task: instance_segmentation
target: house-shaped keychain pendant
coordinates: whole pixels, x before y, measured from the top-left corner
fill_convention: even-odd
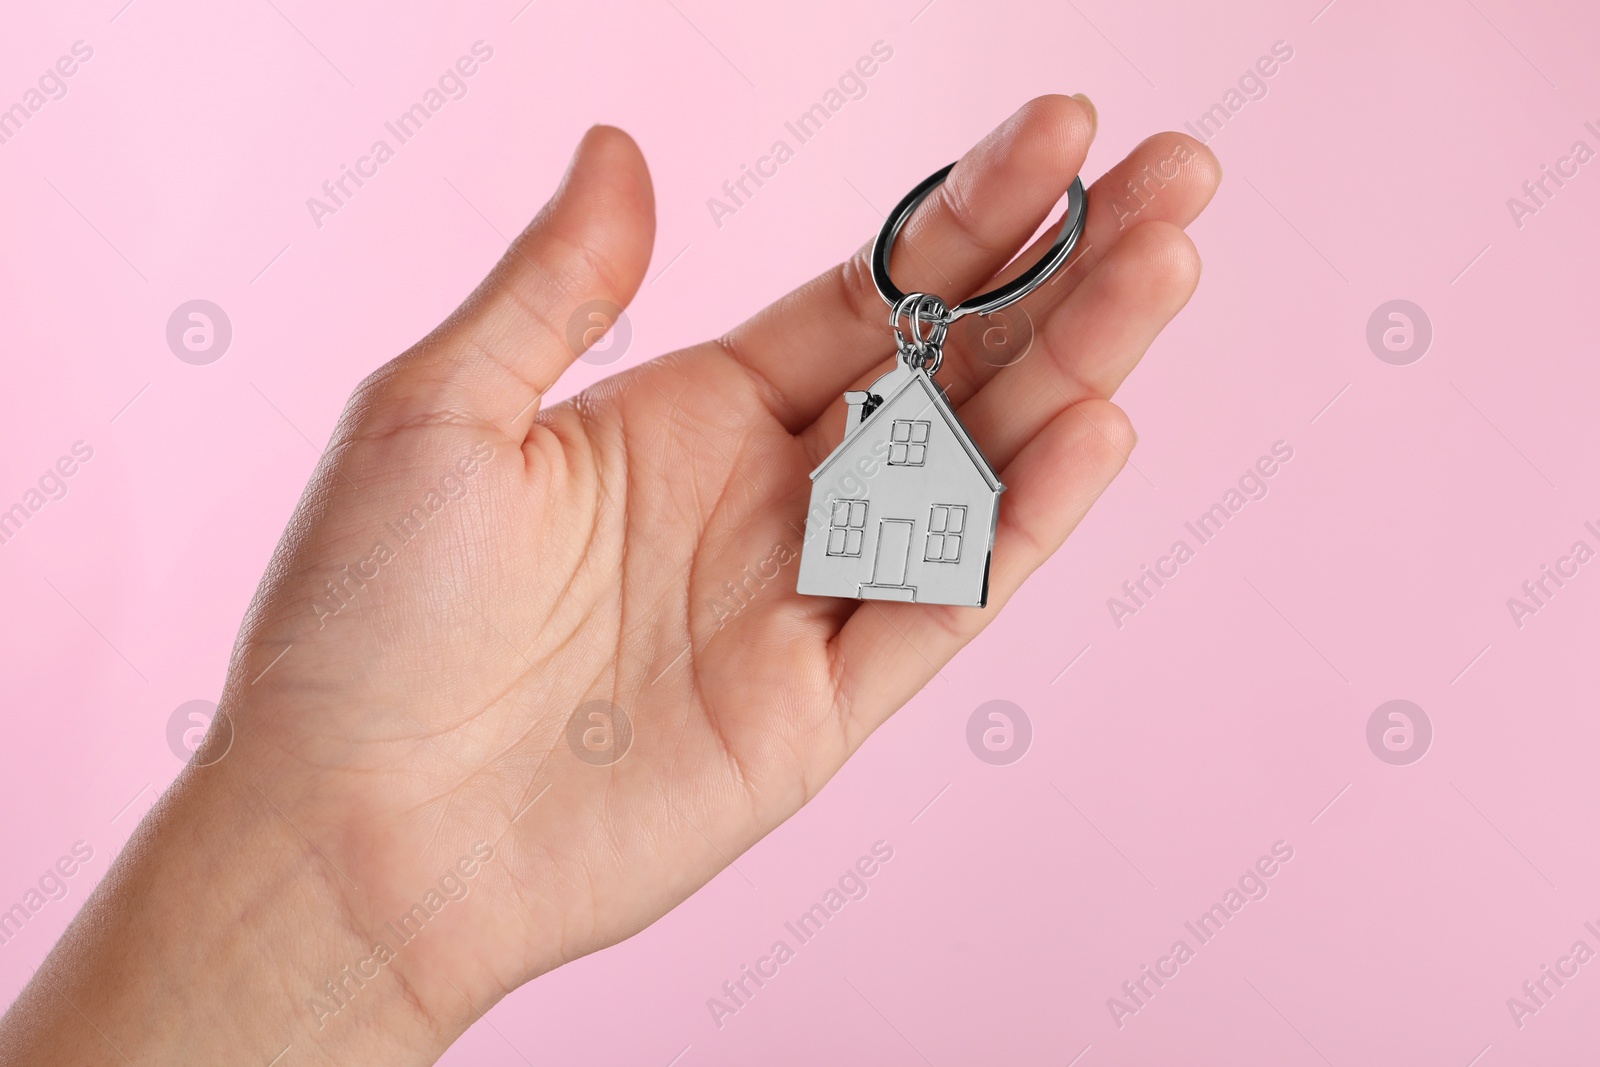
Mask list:
[[[935,381],[948,326],[965,315],[989,315],[1028,295],[1064,264],[1084,229],[1086,197],[1080,178],[1070,183],[1062,226],[1042,259],[1004,284],[951,307],[930,293],[903,293],[888,275],[891,247],[918,204],[949,175],[953,164],[934,173],[907,194],[887,217],[874,242],[871,259],[873,282],[888,306],[898,355],[894,367],[866,389],[844,393],[849,410],[842,442],[810,475],[812,484],[797,585],[798,592],[809,595],[978,607],[986,606],[1002,484]]]
[[[867,390],[846,392],[848,414],[843,442],[810,474],[813,482],[797,590],[805,594],[982,607],[986,604],[991,554],[1003,486],[928,372],[900,362]]]

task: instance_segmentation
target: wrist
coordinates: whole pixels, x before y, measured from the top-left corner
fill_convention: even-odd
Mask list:
[[[195,1062],[252,1061],[290,1064],[431,1063],[472,1020],[470,1004],[449,1012],[420,999],[397,967],[363,980],[359,973],[374,944],[351,918],[350,897],[338,871],[254,782],[241,759],[189,769],[145,821],[0,1028],[0,1062]]]

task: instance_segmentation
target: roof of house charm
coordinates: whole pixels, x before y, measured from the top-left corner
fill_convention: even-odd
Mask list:
[[[900,363],[866,390],[844,393],[849,410],[843,442],[810,474],[813,484],[798,583],[799,593],[981,607],[986,603],[991,555],[1002,484],[927,371]]]

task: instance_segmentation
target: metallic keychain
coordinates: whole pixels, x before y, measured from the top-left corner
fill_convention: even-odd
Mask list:
[[[938,296],[900,291],[888,277],[891,248],[916,207],[950,174],[952,163],[925,179],[894,208],[873,243],[873,282],[888,306],[899,358],[896,366],[866,389],[845,392],[848,413],[843,441],[814,471],[797,588],[802,594],[981,607],[986,604],[1002,483],[951,407],[942,387],[934,381],[949,326],[966,314],[990,315],[1031,293],[1067,261],[1084,228],[1086,195],[1080,178],[1069,187],[1064,224],[1043,259],[1010,282],[949,308]]]

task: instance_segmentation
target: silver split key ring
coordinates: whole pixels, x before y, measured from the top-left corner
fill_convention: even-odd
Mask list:
[[[1075,177],[1068,189],[1066,214],[1056,238],[1042,259],[1011,281],[950,308],[937,297],[927,294],[905,294],[893,283],[888,270],[892,247],[917,207],[947,178],[955,163],[936,171],[905,196],[887,217],[874,242],[871,261],[874,284],[891,310],[891,322],[902,357],[915,360],[918,365],[929,365],[929,374],[935,373],[942,359],[942,340],[950,324],[968,314],[988,315],[1021,299],[1039,287],[1066,262],[1079,241],[1085,225],[1087,196],[1080,177]],[[902,319],[908,319],[911,333],[908,339],[900,324]],[[922,335],[917,323],[929,324],[929,336]]]
[[[932,376],[939,370],[949,325],[967,314],[990,315],[1033,292],[1067,261],[1084,230],[1086,195],[1079,177],[1069,187],[1065,221],[1044,257],[1011,281],[951,307],[935,294],[902,292],[890,279],[888,267],[892,246],[915,209],[949,175],[954,163],[932,174],[899,202],[876,237],[871,257],[874,283],[888,306],[899,357],[892,368],[867,387],[844,392],[847,410],[843,440],[811,474],[812,484],[796,590],[807,595],[981,607],[986,603],[1003,484]]]

